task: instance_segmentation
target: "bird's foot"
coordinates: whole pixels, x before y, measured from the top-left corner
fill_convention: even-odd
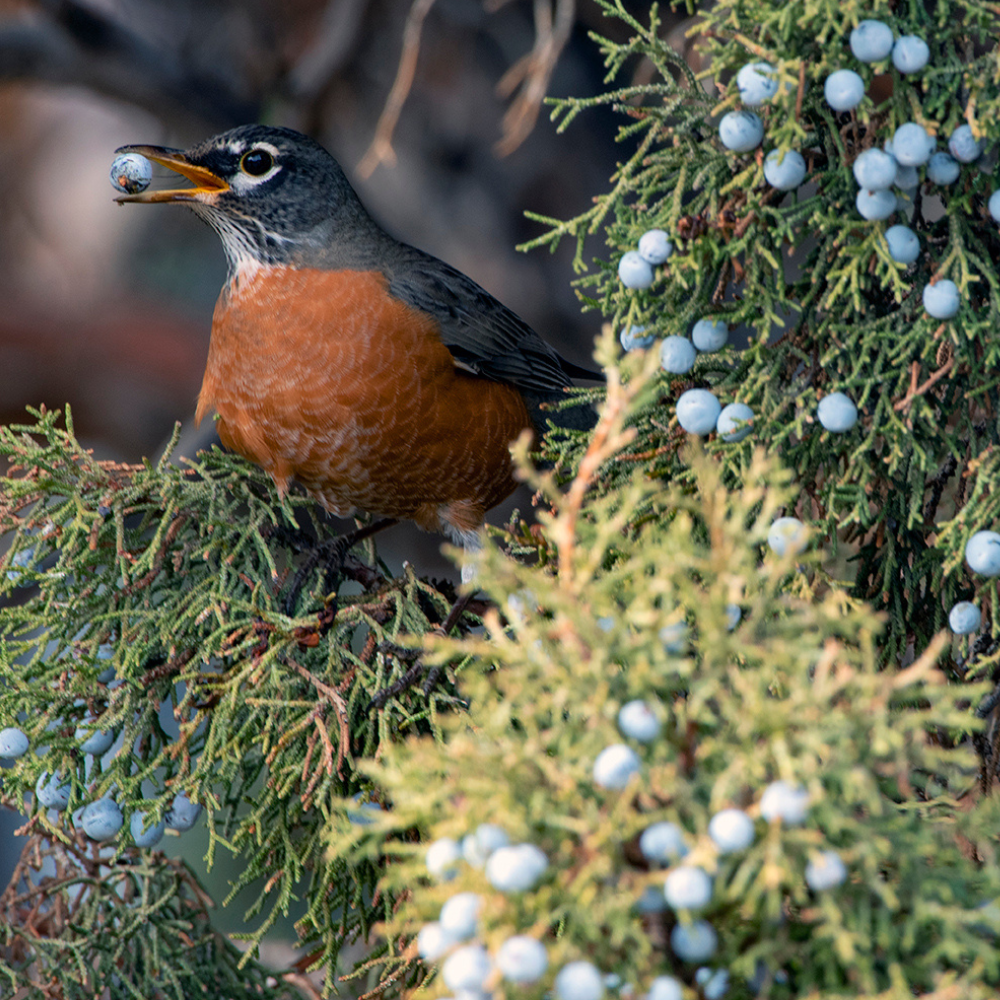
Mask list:
[[[362,578],[362,582],[369,586],[375,583],[379,574],[357,561],[357,565],[348,567],[350,551],[357,544],[378,532],[396,523],[394,518],[383,518],[332,539],[321,541],[313,545],[296,571],[283,604],[284,612],[289,616],[293,615],[307,581],[318,568],[322,568],[324,587],[327,593],[332,594],[332,615],[328,607],[326,617],[331,623],[336,613],[337,591],[347,568],[351,569],[351,576]]]

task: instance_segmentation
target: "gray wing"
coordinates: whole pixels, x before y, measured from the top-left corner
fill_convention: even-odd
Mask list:
[[[460,365],[484,377],[509,383],[530,396],[552,396],[571,384],[565,361],[526,323],[471,279],[446,263],[411,247],[400,245],[398,254],[386,270],[390,294],[412,306],[432,315],[440,324],[442,340]]]

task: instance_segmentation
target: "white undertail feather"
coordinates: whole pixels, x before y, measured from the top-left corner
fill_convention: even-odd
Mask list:
[[[476,578],[478,569],[474,557],[483,547],[481,533],[477,530],[462,530],[442,521],[442,530],[454,543],[461,545],[464,550],[461,567],[461,580],[463,584],[469,584]]]

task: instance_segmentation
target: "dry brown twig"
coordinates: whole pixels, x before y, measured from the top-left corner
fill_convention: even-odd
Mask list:
[[[288,664],[301,676],[314,686],[324,699],[333,705],[338,721],[340,733],[340,742],[337,752],[336,772],[341,776],[343,763],[349,750],[350,735],[348,710],[346,702],[337,690],[322,682],[310,671],[289,657]],[[318,716],[314,721],[321,733],[327,752],[324,759],[329,758],[327,771],[332,774],[332,743]]]
[[[950,372],[954,365],[954,357],[947,360],[944,364],[921,384],[916,384],[920,371],[920,366],[918,362],[914,362],[911,371],[911,387],[904,398],[895,402],[893,406],[895,411],[900,412],[909,408],[914,399],[927,393],[933,386]]]
[[[497,94],[506,99],[519,91],[503,119],[503,137],[495,146],[498,155],[504,156],[514,151],[527,137],[534,127],[555,66],[570,37],[576,14],[576,0],[555,0],[554,14],[551,0],[534,0],[534,13],[536,36],[532,51],[518,61],[506,72],[497,85]],[[487,0],[487,9],[494,12],[509,0]]]
[[[510,67],[497,84],[497,91],[505,100],[516,94],[502,121],[503,136],[495,146],[498,155],[508,155],[522,143],[534,127],[555,66],[570,37],[576,14],[576,0],[534,0],[535,43],[531,51]],[[380,164],[395,165],[396,157],[391,141],[402,110],[413,84],[424,22],[436,0],[413,0],[404,28],[402,49],[395,79],[378,122],[373,140],[358,166],[360,176],[368,178]],[[509,0],[486,0],[486,9],[493,14]]]
[[[374,139],[358,167],[359,175],[366,178],[383,162],[394,166],[396,158],[392,145],[392,137],[402,109],[411,89],[419,53],[423,23],[436,0],[414,0],[406,19],[403,35],[403,45],[396,77],[377,125]]]
[[[577,525],[586,495],[604,463],[615,459],[636,437],[636,428],[625,426],[626,417],[633,402],[659,366],[659,358],[656,352],[650,352],[643,369],[639,375],[628,382],[623,382],[617,369],[612,368],[607,371],[607,394],[591,437],[590,443],[581,461],[576,475],[567,489],[559,506],[559,512],[549,530],[557,551],[560,578],[566,581],[568,588],[573,589],[581,585],[574,559],[577,546]]]

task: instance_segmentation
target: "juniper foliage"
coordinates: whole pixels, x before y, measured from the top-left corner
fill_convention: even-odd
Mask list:
[[[242,953],[211,927],[208,913],[212,904],[184,864],[155,855],[131,857],[128,864],[110,864],[109,852],[96,845],[69,844],[35,837],[26,845],[9,886],[0,898],[3,933],[0,979],[4,997],[57,996],[71,1000],[89,1000],[102,995],[145,1000],[152,997],[179,1000],[201,995],[282,1000],[295,994],[255,962],[245,963]],[[30,976],[19,972],[30,963]]]
[[[981,908],[1000,892],[993,799],[978,803],[980,765],[965,735],[982,727],[967,711],[989,685],[955,685],[936,664],[948,640],[942,634],[907,668],[879,667],[885,618],[814,573],[825,554],[795,549],[777,558],[764,543],[775,515],[789,502],[794,486],[758,448],[750,454],[738,489],[727,485],[721,464],[695,445],[681,451],[695,483],[663,487],[629,462],[626,485],[585,500],[591,481],[627,456],[636,435],[626,422],[660,393],[647,368],[620,385],[613,367],[604,414],[569,490],[559,489],[552,474],[529,474],[547,504],[538,534],[553,557],[546,566],[510,559],[498,545],[483,552],[481,572],[497,608],[487,612],[485,636],[432,642],[434,663],[472,659],[491,668],[462,673],[472,716],[445,719],[445,740],[410,740],[389,748],[377,767],[365,766],[394,802],[381,824],[386,832],[418,827],[430,838],[464,839],[482,823],[501,823],[513,842],[531,842],[546,851],[550,870],[533,892],[501,893],[481,867],[461,863],[452,881],[434,881],[424,862],[425,844],[387,843],[387,885],[411,891],[390,929],[413,936],[458,891],[482,896],[479,938],[494,957],[508,936],[528,933],[547,944],[551,973],[528,991],[540,997],[561,965],[586,959],[641,996],[657,976],[671,975],[695,992],[698,965],[728,970],[732,997],[993,997],[1000,979],[996,911]],[[658,821],[677,824],[688,846],[683,864],[702,867],[713,879],[712,901],[700,911],[670,912],[663,899],[665,868],[642,854],[639,836]],[[724,853],[707,833],[710,817],[723,808],[742,808],[755,822],[756,840],[748,849]],[[806,790],[810,806],[804,823],[765,821],[761,793],[776,779]],[[633,746],[642,766],[623,789],[600,786],[594,764],[604,748],[623,742]],[[687,963],[670,947],[674,928],[698,918],[709,920],[719,944],[708,960]],[[624,736],[617,717],[622,706],[638,698],[649,706],[661,724],[660,735],[647,744]],[[814,891],[804,879],[808,864],[830,849],[846,864],[846,882]],[[490,988],[507,997],[524,996],[524,988],[493,977]]]
[[[388,915],[389,896],[376,896],[377,857],[363,846],[367,835],[357,822],[359,802],[371,798],[371,784],[356,772],[357,759],[374,755],[384,740],[437,731],[436,716],[457,700],[448,678],[428,694],[405,680],[414,665],[406,647],[446,616],[452,597],[409,570],[392,580],[378,561],[352,554],[343,569],[356,594],[328,601],[322,572],[308,576],[293,614],[284,609],[301,553],[322,530],[314,505],[298,494],[280,498],[263,472],[238,457],[213,450],[179,466],[170,464],[170,447],[158,463],[131,467],[97,461],[74,439],[71,414],[36,411],[36,423],[0,428],[0,455],[12,464],[0,487],[0,533],[10,542],[0,583],[0,719],[25,731],[33,751],[3,773],[3,799],[31,816],[22,833],[70,849],[83,843],[77,810],[100,796],[113,796],[128,819],[136,809],[157,823],[181,791],[206,809],[210,866],[220,848],[237,855],[241,868],[229,898],[254,885],[258,895],[247,912],[249,942],[256,944],[295,898],[307,901],[299,926],[303,943],[316,947],[312,963],[336,972],[339,949]],[[44,772],[70,787],[68,811],[51,814],[28,798]],[[96,758],[82,752],[80,728],[115,732],[112,752]],[[328,855],[324,841],[332,828],[352,848],[350,864]],[[125,833],[108,856],[108,873],[119,863],[138,864]],[[0,951],[0,970],[19,984],[14,962]],[[82,966],[66,963],[61,972],[72,982]],[[132,900],[121,899],[122,921],[130,922]],[[38,941],[48,954],[59,943]]]
[[[541,449],[554,471],[534,473],[522,447],[517,456],[537,495],[537,525],[517,518],[482,553],[478,582],[491,604],[482,636],[433,637],[455,595],[409,568],[393,578],[370,543],[346,557],[337,594],[307,550],[325,528],[303,496],[279,497],[261,470],[215,450],[182,465],[97,463],[74,439],[71,416],[35,410],[31,423],[0,429],[0,455],[12,465],[0,483],[0,724],[23,728],[32,750],[3,771],[2,800],[28,814],[29,849],[62,867],[55,883],[24,867],[3,902],[33,919],[0,924],[0,979],[31,1000],[61,996],[284,995],[298,979],[266,980],[251,950],[299,897],[302,967],[324,967],[333,992],[342,945],[363,937],[371,950],[355,974],[385,993],[446,989],[414,948],[414,935],[459,888],[482,894],[478,936],[492,952],[512,933],[530,933],[547,947],[549,972],[527,989],[491,977],[494,994],[544,996],[561,964],[586,957],[642,993],[657,974],[675,975],[688,999],[704,994],[696,966],[678,959],[670,935],[692,917],[663,907],[664,872],[641,853],[637,838],[653,821],[673,821],[714,883],[707,918],[720,942],[709,964],[731,975],[731,997],[992,997],[1000,983],[996,822],[998,631],[995,587],[965,569],[962,548],[973,530],[997,526],[996,231],[985,210],[996,162],[991,153],[944,190],[918,189],[911,214],[923,254],[909,269],[888,258],[883,226],[855,215],[852,161],[910,119],[945,137],[962,116],[987,141],[997,138],[996,11],[989,3],[719,0],[695,23],[712,75],[694,73],[663,39],[656,6],[637,19],[621,2],[597,1],[633,32],[626,44],[598,38],[613,82],[640,62],[653,71],[598,98],[555,102],[561,128],[599,102],[621,109],[624,158],[610,189],[576,220],[550,220],[538,246],[575,238],[580,272],[586,236],[604,232],[610,253],[577,281],[585,305],[608,320],[599,358],[609,377],[594,435],[550,431]],[[233,891],[256,886],[242,958],[206,929],[203,898],[185,867],[131,846],[127,823],[138,809],[161,820],[180,791],[204,806],[211,864],[222,847],[243,865]],[[505,896],[468,864],[447,884],[430,878],[423,856],[431,839],[464,836],[488,820],[545,849],[550,868],[534,891]],[[734,71],[756,58],[775,64],[783,89],[762,111],[769,148],[801,149],[809,165],[808,186],[784,195],[763,183],[761,154],[728,153],[716,140],[717,117],[737,105]],[[746,347],[701,355],[685,377],[659,372],[655,350],[619,359],[614,336],[631,325],[681,336],[704,314],[746,333]],[[863,15],[928,39],[932,63],[913,77],[851,60],[845,36]],[[742,442],[694,441],[676,425],[676,397],[696,385],[755,409],[754,433]],[[593,764],[604,747],[623,741],[616,713],[632,699],[646,700],[662,727],[654,743],[633,745],[641,768],[622,791],[595,784]],[[654,225],[670,232],[676,251],[648,291],[627,291],[616,278],[617,258]],[[104,794],[122,806],[127,831],[98,849],[87,845],[75,811]],[[862,73],[870,94],[855,113],[837,116],[822,101],[824,76],[846,64]],[[721,855],[706,832],[709,816],[722,807],[746,809],[756,840],[744,851]],[[766,821],[761,790],[775,779],[803,785],[810,803],[803,825]],[[853,432],[832,436],[815,422],[817,399],[838,388],[855,398],[862,416]],[[778,558],[763,543],[774,518],[793,511],[811,526],[810,547]],[[924,283],[950,275],[962,290],[957,318],[932,322],[919,303]],[[977,601],[985,624],[973,640],[942,636],[947,609],[960,597]],[[157,928],[157,949],[123,965],[117,934],[139,923]],[[816,891],[802,873],[828,849],[846,865],[843,885]],[[34,800],[43,771],[69,784],[68,810],[50,813]],[[117,744],[97,760],[80,751],[79,727],[115,731]]]
[[[628,455],[650,475],[671,482],[691,477],[680,454],[686,438],[672,417],[672,402],[692,385],[712,388],[723,402],[748,403],[755,415],[753,437],[741,443],[712,442],[729,484],[741,482],[752,448],[762,446],[780,457],[801,488],[787,510],[812,523],[833,551],[850,560],[850,591],[889,613],[889,629],[881,648],[887,662],[928,646],[957,599],[979,602],[990,630],[975,656],[977,674],[988,677],[999,664],[996,588],[971,578],[962,565],[963,544],[974,531],[1000,523],[997,437],[1000,286],[996,272],[1000,234],[985,205],[997,182],[996,138],[1000,137],[1000,93],[995,74],[998,17],[995,5],[974,0],[915,2],[721,0],[703,7],[692,27],[710,66],[697,76],[663,36],[656,4],[645,21],[620,2],[597,0],[610,16],[626,21],[633,35],[625,45],[595,35],[614,81],[645,60],[649,82],[619,87],[593,99],[556,99],[553,115],[563,129],[596,104],[610,104],[625,116],[618,136],[630,153],[590,210],[569,222],[535,216],[548,230],[527,246],[554,246],[567,237],[576,240],[579,271],[587,236],[603,231],[611,256],[577,281],[584,303],[606,316],[617,332],[641,324],[648,334],[686,336],[699,317],[721,318],[747,344],[738,350],[702,355],[688,375],[663,377],[662,395],[635,417],[639,433]],[[864,150],[883,146],[898,126],[912,120],[926,127],[943,150],[955,127],[967,122],[987,152],[948,187],[922,183],[887,222],[866,222],[856,211],[853,163]],[[757,109],[765,128],[764,146],[746,155],[730,152],[717,139],[720,115],[741,106],[734,76],[743,65],[762,59],[776,68],[778,95]],[[899,36],[917,34],[930,44],[930,63],[921,73],[901,74],[888,59],[870,66],[853,58],[846,39],[861,18],[880,18]],[[669,232],[676,250],[649,289],[631,292],[616,278],[617,259],[654,226]],[[770,149],[801,151],[809,167],[805,185],[788,194],[771,187],[763,179],[763,157]],[[837,114],[824,101],[824,79],[842,67],[858,71],[869,90],[857,111]],[[851,433],[825,432],[814,417],[820,397],[834,391],[845,391],[861,409],[861,420]],[[963,300],[959,314],[951,321],[934,320],[921,306],[923,285],[942,278],[955,280]],[[891,260],[884,233],[892,222],[906,222],[919,236],[922,253],[910,267]],[[626,467],[619,462],[598,481],[602,490],[619,489]],[[570,465],[577,454],[571,445],[555,449]]]

